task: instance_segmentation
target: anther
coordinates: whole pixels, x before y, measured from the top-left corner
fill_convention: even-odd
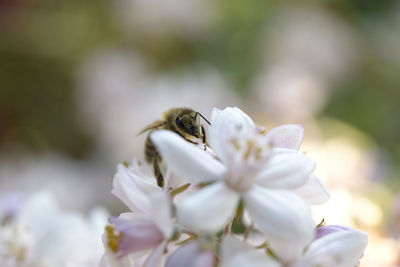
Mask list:
[[[118,252],[119,247],[122,237],[122,233],[120,233],[116,234],[115,231],[114,227],[110,225],[105,226],[105,230],[107,234],[107,240],[108,240],[107,244],[108,246],[111,250],[114,253]]]
[[[251,153],[255,147],[255,145],[253,141],[252,140],[248,140],[247,143],[247,149],[244,155],[244,159],[247,160],[248,160],[249,157]]]

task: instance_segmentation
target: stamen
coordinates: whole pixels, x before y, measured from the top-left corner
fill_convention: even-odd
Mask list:
[[[108,241],[107,244],[108,246],[111,250],[114,253],[118,252],[120,243],[122,238],[122,233],[118,233],[118,234],[115,233],[115,229],[113,226],[109,225],[108,224],[105,228],[105,229],[107,236]]]
[[[257,147],[256,150],[256,155],[255,156],[256,160],[260,160],[261,158],[261,157],[263,150],[261,147]]]
[[[251,140],[248,140],[247,143],[247,149],[244,155],[244,159],[247,160],[248,160],[249,157],[251,153],[255,147],[255,143]]]
[[[170,195],[172,199],[177,195],[185,191],[191,184],[192,183],[187,183],[177,188],[170,192]]]
[[[15,256],[16,261],[21,263],[25,260],[26,254],[26,248],[15,243],[11,242],[6,242],[6,246],[8,247],[11,252],[12,255]]]
[[[238,151],[240,151],[241,147],[237,139],[233,139],[232,142],[233,147]]]
[[[263,128],[259,129],[259,134],[263,136],[264,136],[268,133],[267,132],[266,128]]]

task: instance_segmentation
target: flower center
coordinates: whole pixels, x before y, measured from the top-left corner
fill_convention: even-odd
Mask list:
[[[226,184],[234,190],[242,193],[250,189],[257,176],[257,174],[265,164],[269,157],[271,149],[270,143],[268,141],[261,133],[257,132],[250,138],[236,137],[231,140],[231,144],[233,149],[233,160],[229,169],[230,171],[227,176]]]
[[[8,225],[2,225],[0,231],[0,262],[14,262],[17,266],[24,265],[29,262],[34,242],[33,236],[31,234],[26,228],[22,226]]]
[[[107,243],[108,246],[111,250],[114,253],[118,252],[120,244],[122,237],[122,233],[116,233],[114,227],[110,225],[107,225],[105,228],[106,233],[108,242]]]
[[[259,133],[249,138],[245,139],[245,138],[236,137],[231,140],[231,144],[234,150],[234,154],[240,155],[240,158],[237,160],[248,163],[257,163],[259,162],[264,163],[269,154],[271,148],[271,144],[266,140],[263,135]]]

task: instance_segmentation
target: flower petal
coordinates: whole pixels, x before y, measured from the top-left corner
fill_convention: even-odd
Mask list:
[[[128,169],[122,165],[118,165],[118,171],[115,175],[113,181],[113,188],[111,192],[114,196],[118,197],[124,204],[128,206],[130,210],[135,211],[140,211],[150,216],[150,205],[149,200],[146,194],[138,187],[133,178],[134,175],[128,173]],[[140,177],[137,178],[140,179]]]
[[[168,242],[166,241],[164,241],[155,248],[150,254],[142,266],[145,267],[159,267],[163,266],[162,261],[162,257],[163,255]]]
[[[212,148],[223,162],[228,163],[230,162],[230,152],[228,148],[232,138],[235,137],[245,136],[251,132],[254,132],[256,128],[254,123],[249,116],[242,111],[236,107],[228,107],[218,113],[213,121],[211,126],[209,128],[209,142]]]
[[[110,220],[115,227],[118,232],[122,234],[120,242],[118,246],[118,257],[121,258],[131,253],[146,250],[158,246],[163,240],[163,234],[159,230],[157,226],[153,222],[146,220],[128,220],[117,218],[111,218]]]
[[[355,230],[351,228],[352,227],[341,225],[329,225],[325,226],[322,226],[317,228],[316,234],[314,238],[315,240],[318,239],[319,239],[329,234],[335,233],[336,232],[351,231]]]
[[[334,267],[338,266],[345,267],[351,267],[356,266],[358,261],[362,256],[368,242],[368,235],[363,232],[355,230],[350,231],[339,231],[326,235],[321,238],[316,240],[310,245],[305,254],[303,261],[310,264],[306,266],[319,266]]]
[[[290,255],[282,255],[286,258],[294,258],[312,239],[314,234],[315,222],[313,221],[309,207],[306,202],[296,195],[288,191],[280,190],[271,190],[255,185],[248,192],[244,194],[243,198],[245,206],[256,225],[272,240],[276,240],[275,244],[283,244],[283,242],[291,245]],[[280,251],[273,251],[277,253]]]
[[[151,135],[151,139],[170,168],[179,175],[196,182],[206,182],[221,179],[226,170],[226,168],[217,160],[207,153],[196,146],[187,142],[177,134],[167,130],[161,130],[159,131],[154,131]]]
[[[320,204],[326,202],[329,198],[329,193],[327,188],[325,184],[317,177],[313,174],[312,173],[310,177],[309,178],[307,183],[302,186],[297,188],[292,191],[293,192],[304,199],[310,204]]]
[[[43,240],[49,235],[49,231],[53,230],[54,226],[58,226],[57,220],[64,220],[64,217],[61,219],[59,215],[61,215],[55,196],[50,191],[44,190],[45,191],[40,191],[27,198],[16,215],[15,221],[19,224],[24,225],[33,235],[36,240]]]
[[[188,198],[177,207],[177,218],[180,223],[188,227],[213,233],[219,231],[228,221],[231,216],[233,216],[240,197],[237,193],[229,188],[222,182],[216,182],[216,183],[208,186]]]
[[[212,112],[211,113],[211,123],[212,125],[215,119],[222,111],[222,110],[217,108],[213,108]]]
[[[304,130],[303,126],[294,124],[287,124],[272,129],[267,133],[268,139],[269,137],[274,147],[287,148],[291,149],[298,150],[303,140],[304,134]]]
[[[165,192],[160,191],[154,192],[148,196],[151,203],[151,209],[152,219],[159,229],[163,232],[165,239],[169,239],[173,233],[172,215],[172,211],[171,202],[169,198]]]
[[[164,186],[166,188],[169,190],[171,189],[172,190],[177,188],[183,185],[188,183],[188,180],[178,175],[170,169],[167,169],[166,173],[164,176],[165,183]]]
[[[210,251],[202,251],[197,241],[191,241],[176,250],[168,259],[165,266],[166,267],[213,267],[215,263],[215,255]]]
[[[264,187],[283,189],[293,189],[305,184],[315,167],[315,163],[307,156],[295,150],[285,149],[274,149],[270,158],[265,167],[261,172],[257,181],[258,184]]]
[[[222,267],[242,267],[246,266],[263,267],[280,267],[280,264],[265,254],[264,254],[259,251],[257,251],[246,244],[231,236],[226,236],[223,240],[221,248],[222,263]]]
[[[151,166],[146,162],[140,162],[135,158],[131,161],[131,165],[127,168],[123,165],[119,165],[122,167],[126,169],[127,169],[127,175],[129,175],[135,182],[141,191],[145,192],[146,194],[155,190],[161,190],[158,186],[155,178],[152,171],[152,166]]]
[[[108,247],[109,246],[105,244],[105,251],[103,255],[99,264],[99,267],[129,267],[133,266],[136,259],[137,258],[130,256],[132,255],[128,255],[122,258],[117,258],[116,254],[111,251]]]

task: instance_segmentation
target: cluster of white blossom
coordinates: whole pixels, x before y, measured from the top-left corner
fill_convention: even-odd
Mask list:
[[[103,248],[99,239],[107,221],[108,213],[101,207],[93,209],[87,217],[77,212],[65,211],[59,208],[58,204],[53,194],[47,191],[40,191],[28,197],[21,194],[11,194],[4,196],[0,199],[0,267],[7,267],[93,267],[97,266],[103,252]]]
[[[187,142],[176,133],[166,130],[153,131],[150,137],[167,166],[164,177],[165,183],[164,188],[158,187],[149,165],[134,159],[131,164],[126,163],[119,165],[113,181],[112,193],[127,205],[130,211],[110,220],[103,235],[105,251],[101,265],[110,267],[123,266],[211,267],[215,266],[234,267],[252,266],[311,267],[353,267],[358,265],[368,241],[366,233],[344,226],[323,224],[314,222],[309,205],[322,203],[328,200],[329,195],[325,186],[313,173],[316,164],[299,150],[303,137],[303,128],[298,125],[283,125],[268,131],[264,128],[256,126],[249,116],[236,107],[222,110],[214,109],[208,139],[209,146],[197,145]]]

